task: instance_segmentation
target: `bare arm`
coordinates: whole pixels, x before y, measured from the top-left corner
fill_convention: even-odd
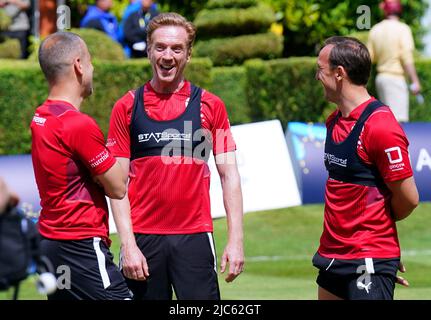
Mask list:
[[[243,270],[244,261],[243,238],[243,207],[241,185],[235,154],[234,152],[220,154],[215,156],[216,165],[220,176],[223,192],[223,199],[227,217],[228,237],[228,241],[222,257],[221,266],[221,271],[222,273],[226,270],[226,265],[229,261],[229,272],[225,279],[227,283],[233,281]]]
[[[412,211],[416,208],[419,202],[419,197],[415,182],[413,176],[406,179],[388,183],[387,184],[392,193],[391,206],[393,214],[395,221],[398,221],[404,219],[410,215]],[[409,283],[404,277],[397,275],[396,279],[396,283],[400,284],[407,287],[409,286]],[[406,270],[402,262],[400,260],[399,271],[405,274]]]
[[[409,177],[409,178],[397,181],[386,183],[392,193],[391,205],[395,220],[398,221],[403,219],[409,216],[414,209],[418,206],[419,201],[419,197],[415,182],[413,177]]]
[[[415,95],[419,93],[421,91],[421,87],[419,79],[414,64],[406,64],[405,67],[405,69],[412,83],[412,93]]]
[[[110,199],[111,208],[121,243],[122,258],[122,267],[125,277],[138,280],[144,280],[149,276],[147,263],[145,258],[138,247],[135,240],[130,214],[130,203],[127,193],[122,200],[118,200]],[[130,160],[127,158],[117,158],[117,160],[120,165],[122,177],[126,180],[129,172]]]
[[[122,172],[120,165],[117,161],[111,168],[104,173],[96,176],[94,178],[95,181],[104,188],[105,193],[108,197],[116,199],[121,199],[125,196],[126,190],[126,183],[127,181]]]

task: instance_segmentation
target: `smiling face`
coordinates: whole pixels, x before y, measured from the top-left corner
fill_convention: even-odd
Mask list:
[[[325,97],[328,101],[332,102],[336,102],[337,86],[337,70],[331,68],[329,61],[330,52],[334,45],[327,45],[320,51],[317,62],[316,80],[320,81],[324,89]]]
[[[188,35],[184,27],[178,26],[162,26],[154,31],[151,38],[151,42],[148,47],[148,57],[152,65],[153,75],[151,83],[154,89],[159,92],[166,92],[164,93],[174,92],[180,85],[184,77],[183,73],[186,66],[190,60],[191,50],[187,47],[188,39]]]

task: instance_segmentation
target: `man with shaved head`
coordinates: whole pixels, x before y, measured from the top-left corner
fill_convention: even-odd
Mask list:
[[[43,238],[41,242],[41,253],[49,258],[55,270],[67,270],[63,274],[66,278],[54,294],[48,296],[49,300],[90,299],[130,299],[129,292],[122,275],[113,261],[109,248],[110,242],[108,232],[108,210],[105,194],[111,198],[123,199],[126,189],[126,180],[121,173],[121,167],[105,146],[103,134],[94,120],[80,111],[81,102],[93,92],[92,84],[93,70],[90,54],[84,41],[76,34],[65,32],[58,32],[46,38],[42,43],[39,50],[39,63],[49,85],[49,93],[45,102],[37,108],[31,124],[32,138],[32,158],[35,176],[40,196],[42,209],[38,223],[39,230]]]

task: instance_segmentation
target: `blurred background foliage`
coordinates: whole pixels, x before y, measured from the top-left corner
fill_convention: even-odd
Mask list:
[[[369,6],[371,14],[371,26],[380,21],[384,17],[379,7],[380,0],[346,0],[342,1],[336,0],[261,0],[257,1],[249,0],[239,0],[235,1],[223,0],[185,0],[181,1],[171,0],[158,0],[159,7],[163,12],[172,11],[178,12],[193,21],[197,18],[201,11],[220,8],[226,8],[227,3],[235,3],[234,8],[245,8],[256,2],[269,5],[275,13],[276,18],[284,36],[284,45],[283,56],[306,56],[315,55],[319,45],[326,38],[332,35],[348,35],[360,31],[356,26],[356,22],[360,15],[357,12],[357,8],[362,5]],[[401,19],[410,25],[414,34],[417,48],[422,49],[421,39],[424,33],[420,20],[427,7],[428,0],[402,0],[404,11]],[[72,8],[72,24],[76,27],[79,23],[79,19],[85,12],[87,4],[94,4],[95,0],[69,0],[65,2]],[[113,12],[120,19],[124,9],[129,4],[129,0],[115,0]]]
[[[371,17],[371,26],[377,23],[383,18],[383,14],[379,7],[380,0],[346,0],[342,1],[330,0],[297,0],[293,1],[277,0],[261,0],[272,6],[277,13],[280,21],[283,25],[285,39],[284,56],[296,56],[315,55],[318,48],[318,44],[322,43],[325,38],[332,35],[348,35],[360,31],[356,25],[356,21],[362,15],[357,13],[357,8],[363,5],[370,7]],[[420,19],[423,15],[427,7],[428,0],[420,0],[416,1],[402,0],[403,8],[402,20],[411,26],[414,35],[417,47],[421,49],[422,45],[421,39],[424,33],[424,29],[421,25]]]

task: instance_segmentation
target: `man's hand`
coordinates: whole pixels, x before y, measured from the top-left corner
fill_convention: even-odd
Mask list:
[[[410,89],[413,95],[416,95],[420,93],[421,91],[421,86],[419,82],[412,82],[411,86],[410,84]]]
[[[402,277],[397,275],[396,279],[396,283],[402,285],[406,287],[410,286],[409,285],[408,281]],[[399,271],[403,273],[407,272],[402,262],[400,261],[399,267]]]
[[[149,276],[149,271],[146,259],[139,248],[135,245],[128,245],[130,246],[125,246],[121,248],[122,257],[121,261],[122,269],[124,276],[130,279],[142,281],[146,280]]]
[[[242,241],[238,241],[234,244],[228,243],[225,249],[221,260],[221,264],[220,269],[221,273],[224,273],[226,269],[227,263],[229,263],[229,271],[225,279],[226,282],[232,282],[244,269],[244,257]]]

